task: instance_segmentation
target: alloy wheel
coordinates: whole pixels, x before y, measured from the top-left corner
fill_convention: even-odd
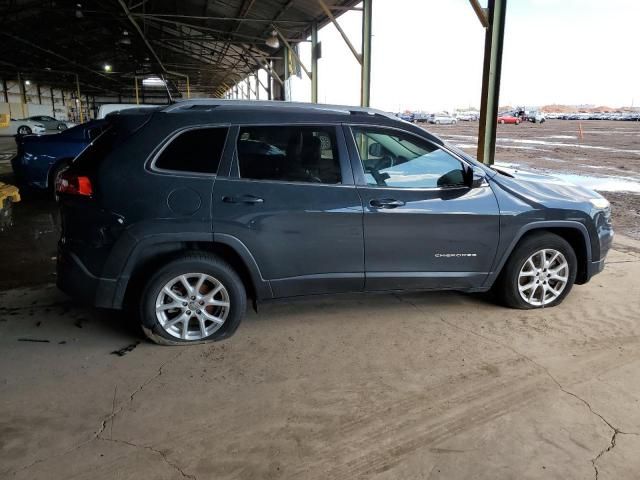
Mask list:
[[[183,340],[194,341],[202,340],[211,335],[222,327],[228,317],[230,308],[230,299],[228,291],[218,279],[203,273],[187,273],[175,277],[166,283],[157,296],[155,310],[158,323],[169,335]]]
[[[560,251],[553,249],[543,249],[535,252],[525,261],[520,270],[518,277],[518,288],[521,298],[527,303],[536,307],[548,305],[557,299],[562,293],[567,285],[569,277],[569,265],[565,257]]]

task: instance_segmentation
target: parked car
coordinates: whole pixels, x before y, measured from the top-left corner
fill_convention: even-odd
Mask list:
[[[107,129],[84,150],[58,178],[62,223],[57,262],[57,282],[62,291],[96,306],[119,309],[128,304],[138,313],[145,335],[159,344],[181,344],[223,339],[233,335],[245,313],[248,298],[254,302],[304,295],[355,292],[450,289],[472,293],[493,289],[507,306],[522,309],[549,308],[561,303],[575,283],[582,284],[601,271],[613,237],[610,206],[598,193],[547,176],[488,167],[418,127],[376,110],[312,104],[191,99],[151,113],[121,114],[110,119]]]
[[[17,153],[12,160],[12,166],[15,176],[21,184],[38,189],[47,189],[53,187],[57,174],[71,162],[91,141],[99,135],[106,124],[105,120],[97,120],[82,124],[64,131],[58,134],[37,136],[33,135],[21,136],[16,136]]]
[[[54,130],[61,131],[76,126],[76,124],[72,122],[63,121],[55,119],[54,117],[41,115],[43,116],[32,116],[25,119],[26,120],[36,122],[40,124],[44,125],[46,130]]]
[[[33,134],[33,133],[38,134],[45,133],[45,127],[43,123],[26,120],[20,120],[10,119],[8,127],[4,128],[0,128],[0,136],[26,135]]]
[[[396,116],[405,121],[412,123],[414,122],[415,118],[414,114],[409,112],[400,112],[402,113],[398,113]]]
[[[538,123],[544,123],[546,120],[545,114],[539,111],[535,110],[536,111],[531,111],[526,114],[526,118],[529,122]]]
[[[456,118],[445,113],[439,113],[437,114],[433,114],[433,115],[429,117],[429,123],[436,124],[454,124],[458,123]]]
[[[519,125],[521,121],[520,118],[514,116],[509,114],[500,114],[497,118],[497,122],[501,124],[512,124]]]
[[[473,112],[460,112],[456,114],[456,117],[458,121],[477,121],[479,118],[479,113]]]
[[[429,120],[432,116],[433,115],[428,113],[422,112],[414,112],[414,118],[415,122],[428,122]]]

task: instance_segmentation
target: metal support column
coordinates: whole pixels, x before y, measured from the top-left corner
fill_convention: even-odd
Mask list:
[[[36,86],[38,99],[40,106],[42,103],[41,90],[39,82]]]
[[[370,90],[371,68],[371,47],[372,25],[372,0],[363,0],[362,36],[361,74],[361,107],[369,107],[370,103]]]
[[[84,123],[84,113],[83,115],[81,96],[80,89],[79,78],[78,74],[75,74],[76,84],[76,89],[77,107],[78,107],[80,123]]]
[[[139,104],[139,96],[138,81],[138,77],[136,76],[134,76],[134,82],[135,96],[136,104]]]
[[[18,71],[18,79],[19,89],[21,101],[21,106],[22,118],[26,117],[27,115],[25,109],[25,108],[27,101],[26,91],[24,82],[20,73]]]
[[[2,81],[3,90],[4,98],[5,103],[9,103],[8,92],[8,88],[7,83],[5,78],[3,78]]]
[[[273,80],[271,72],[272,66],[271,60],[269,60],[268,63],[268,67],[266,71],[267,73],[267,99],[269,100],[273,100],[273,93],[272,95],[273,87]]]
[[[284,67],[283,84],[283,100],[287,101],[290,100],[290,95],[288,95],[288,89],[289,69],[289,54],[288,49],[285,45],[283,48]]]
[[[52,87],[50,87],[51,104],[52,108],[52,115],[55,119],[55,100],[54,91]]]
[[[318,103],[318,48],[318,33],[317,24],[312,22],[311,39],[311,103]]]
[[[496,138],[497,117],[499,101],[500,82],[507,0],[489,0],[487,9],[488,25],[486,29],[480,116],[479,123],[478,146],[477,157],[479,161],[490,165],[494,163]]]
[[[251,98],[251,88],[250,79],[249,75],[247,75],[246,80],[247,92],[246,97],[249,101]]]

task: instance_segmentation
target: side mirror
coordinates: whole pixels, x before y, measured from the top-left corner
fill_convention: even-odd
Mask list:
[[[465,177],[466,183],[469,188],[477,188],[481,187],[484,183],[485,179],[485,174],[481,170],[471,167],[467,167],[465,174],[466,179]]]
[[[368,149],[368,153],[370,157],[382,157],[383,155],[383,148],[381,144],[376,142],[369,145]]]

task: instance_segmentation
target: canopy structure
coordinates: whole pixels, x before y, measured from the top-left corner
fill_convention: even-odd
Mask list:
[[[103,1],[63,0],[12,0],[0,4],[0,74],[7,103],[6,78],[16,78],[26,105],[27,101],[25,78],[39,86],[74,88],[73,97],[81,103],[99,95],[121,101],[123,97],[162,102],[179,97],[190,98],[193,90],[198,96],[251,98],[251,83],[247,79],[254,76],[254,98],[258,96],[260,84],[268,99],[287,100],[285,85],[291,57],[311,80],[311,102],[318,102],[318,76],[317,61],[320,49],[317,40],[317,30],[330,22],[334,24],[361,67],[361,106],[369,106],[370,92],[372,0],[107,0]],[[469,0],[486,32],[478,158],[492,164],[495,150],[495,123],[498,101],[506,6],[507,0],[489,0],[486,9],[476,0]],[[341,13],[355,9],[362,11],[362,42],[353,42],[335,20]],[[310,40],[312,54],[311,65],[304,65],[297,55],[295,44]],[[261,82],[255,73],[262,70],[267,73],[267,82]]]
[[[263,68],[280,80],[284,75],[282,57],[288,47],[308,38],[315,31],[355,5],[358,0],[186,0],[178,2],[171,0],[113,0],[98,2],[13,0],[0,7],[2,26],[0,30],[0,73],[11,76],[18,72],[32,80],[63,85],[77,77],[83,94],[128,94],[135,88],[134,78],[156,77],[166,79],[171,93],[176,96],[188,96],[191,90],[217,97],[234,84]]]

